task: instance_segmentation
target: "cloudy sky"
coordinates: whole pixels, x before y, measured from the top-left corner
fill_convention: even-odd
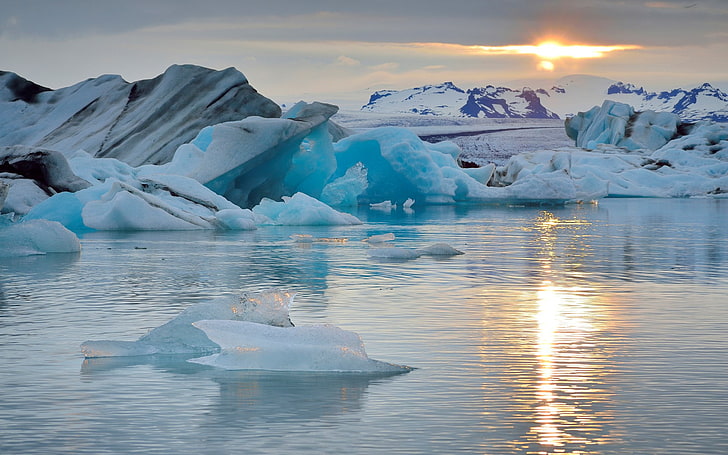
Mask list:
[[[571,74],[591,74],[643,85],[652,90],[693,85],[706,80],[728,88],[728,0],[411,0],[270,0],[262,1],[220,0],[3,0],[0,16],[0,69],[17,73],[42,85],[57,89],[100,74],[120,74],[129,81],[155,77],[173,63],[192,63],[218,69],[237,67],[260,92],[280,103],[305,99],[364,105],[371,91],[386,88],[398,89],[451,80],[464,88],[515,81],[553,80]],[[545,41],[581,47],[534,48]]]

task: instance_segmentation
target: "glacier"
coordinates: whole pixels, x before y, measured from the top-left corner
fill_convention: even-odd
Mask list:
[[[256,292],[244,292],[238,297],[228,296],[192,305],[164,325],[157,327],[135,341],[98,340],[82,342],[81,351],[85,358],[175,355],[193,356],[189,362],[230,370],[307,371],[375,373],[396,374],[411,371],[410,367],[383,362],[368,358],[360,335],[331,325],[321,324],[294,326],[289,317],[289,311],[295,295],[277,288]]]

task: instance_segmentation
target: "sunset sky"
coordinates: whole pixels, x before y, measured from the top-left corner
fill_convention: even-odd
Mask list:
[[[451,80],[464,88],[493,84],[518,85],[525,81],[552,80],[571,74],[590,74],[642,85],[653,90],[692,85],[706,81],[728,88],[728,0],[622,0],[447,0],[407,0],[331,1],[269,0],[261,3],[235,0],[118,0],[3,0],[0,21],[0,69],[15,72],[42,85],[57,89],[102,74],[120,74],[129,81],[155,77],[173,63],[191,63],[218,69],[232,66],[241,70],[261,93],[281,103],[295,100],[365,103],[370,93],[383,88],[399,89]]]

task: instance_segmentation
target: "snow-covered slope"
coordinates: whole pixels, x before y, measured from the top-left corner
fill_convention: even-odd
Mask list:
[[[424,115],[436,115],[455,116],[459,115],[459,107],[465,104],[469,95],[451,82],[445,82],[438,85],[428,85],[405,90],[386,90],[378,91],[372,94],[367,105],[363,106],[361,110],[387,113],[410,113]]]
[[[659,112],[667,112],[675,114],[685,121],[709,120],[721,122],[728,122],[728,94],[708,83],[687,89],[679,88],[667,91],[655,92],[631,84],[593,76],[575,75],[561,78],[549,89],[541,92],[541,103],[556,112],[562,117],[568,117],[602,104],[605,99],[631,105],[638,111],[653,110]]]
[[[571,75],[557,80],[548,88],[533,89],[529,88],[516,89],[489,85],[483,88],[462,89],[449,82],[444,84],[397,91],[389,90],[376,92],[361,110],[382,113],[402,113],[426,115],[439,115],[465,117],[512,118],[566,118],[600,105],[606,100],[629,104],[639,111],[648,110],[674,113],[685,121],[708,120],[723,122],[728,121],[728,94],[707,83],[692,88],[655,92],[634,85],[605,78],[585,75]]]
[[[69,87],[53,90],[38,85],[10,72],[0,72],[0,146],[26,145],[56,150],[66,153],[83,149],[94,156],[118,158],[132,165],[165,163],[171,159],[177,147],[193,139],[203,127],[227,121],[240,120],[248,116],[279,117],[281,112],[277,104],[257,93],[242,73],[233,68],[217,71],[193,65],[173,65],[157,78],[129,83],[117,75],[107,75],[84,81]]]
[[[400,91],[388,90],[379,91],[372,94],[368,103],[361,110],[384,113],[400,113],[426,115],[437,115],[482,118],[559,118],[556,114],[543,107],[536,92],[529,88],[518,90],[502,87],[487,86],[482,88],[474,88],[466,91],[456,86],[451,81],[438,85],[429,85]]]

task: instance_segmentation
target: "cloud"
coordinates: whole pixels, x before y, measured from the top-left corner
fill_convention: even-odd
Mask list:
[[[645,3],[645,6],[649,8],[666,8],[673,9],[686,8],[690,8],[695,7],[698,3],[686,3],[688,2],[671,3],[663,1],[652,1]]]
[[[393,71],[398,69],[400,65],[399,63],[393,62],[386,62],[388,63],[383,63],[378,65],[370,66],[369,69],[375,71]]]
[[[362,65],[360,61],[356,59],[342,55],[336,59],[336,65],[354,67],[352,66],[357,66]]]

